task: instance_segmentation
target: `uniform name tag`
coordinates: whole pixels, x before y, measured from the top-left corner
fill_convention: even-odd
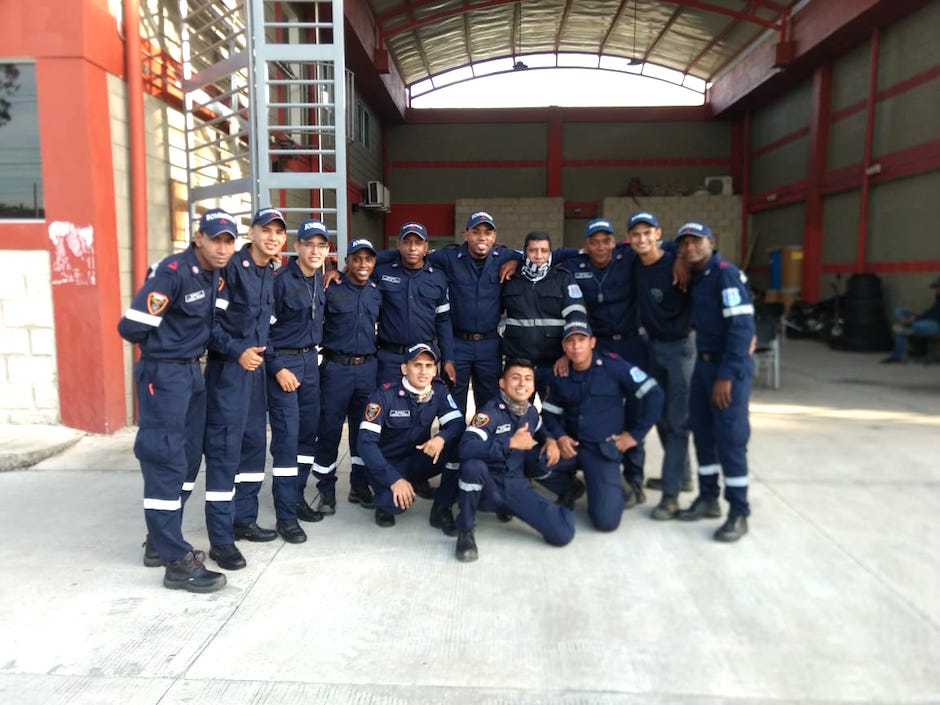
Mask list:
[[[505,424],[499,425],[496,429],[495,433],[498,434],[508,432],[511,430],[511,424]]]
[[[575,272],[574,276],[576,280],[577,279],[591,279],[594,275],[590,272]]]
[[[388,282],[397,284],[401,282],[401,278],[388,275],[382,275],[381,279]]]
[[[185,295],[184,300],[187,303],[193,302],[199,300],[204,299],[206,295],[205,290],[199,290]]]
[[[393,409],[388,412],[389,418],[406,418],[410,417],[410,410],[403,410]]]

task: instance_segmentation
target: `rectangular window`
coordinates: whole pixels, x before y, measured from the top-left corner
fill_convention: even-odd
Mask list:
[[[356,131],[355,140],[361,144],[367,150],[371,149],[371,115],[362,103],[356,102]]]
[[[0,219],[44,219],[44,212],[39,135],[35,65],[27,62],[0,62]]]

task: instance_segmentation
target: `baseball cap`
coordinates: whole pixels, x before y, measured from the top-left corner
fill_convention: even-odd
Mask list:
[[[347,255],[350,255],[360,250],[365,249],[371,251],[373,255],[378,254],[371,242],[367,239],[357,239],[351,242],[347,251]]]
[[[400,240],[410,234],[416,234],[423,240],[428,241],[428,236],[426,228],[421,223],[415,222],[407,222],[401,226],[398,237]]]
[[[642,223],[646,223],[654,227],[658,228],[659,226],[658,220],[654,214],[646,211],[639,211],[632,214],[627,221],[627,227],[628,231],[638,224]]]
[[[713,236],[712,232],[706,224],[699,222],[688,222],[680,227],[676,236],[676,240],[680,239],[685,236],[691,236],[712,238]]]
[[[305,219],[300,225],[297,232],[297,240],[308,240],[318,235],[328,241],[328,232],[327,228],[321,221],[314,219]]]
[[[595,219],[586,224],[584,236],[587,238],[599,232],[605,232],[613,234],[614,230],[612,224],[607,219]]]
[[[282,213],[278,210],[274,208],[262,208],[256,212],[251,223],[251,227],[258,226],[263,226],[275,220],[279,220],[286,228],[286,221]]]
[[[425,343],[418,343],[407,348],[404,355],[404,362],[409,362],[415,359],[424,352],[430,354],[435,362],[439,361],[439,356],[436,349],[433,345]]]
[[[226,232],[237,238],[237,227],[234,217],[225,211],[217,208],[206,211],[202,216],[200,220],[199,231],[210,238],[214,238],[225,232]]]
[[[563,331],[563,340],[572,335],[579,334],[585,335],[591,337],[593,334],[591,327],[587,321],[579,320],[575,320],[565,324]]]
[[[483,211],[479,211],[471,214],[467,222],[466,227],[467,230],[482,224],[489,224],[494,230],[496,226],[493,217],[488,213]]]

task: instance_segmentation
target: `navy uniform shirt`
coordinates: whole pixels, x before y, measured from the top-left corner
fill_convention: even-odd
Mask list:
[[[251,255],[251,245],[246,245],[233,256],[221,273],[225,285],[219,295],[219,303],[225,301],[225,308],[216,315],[215,326],[221,327],[229,336],[228,346],[218,350],[218,334],[214,335],[209,347],[233,360],[237,360],[247,348],[267,346],[269,328],[274,308],[274,262],[259,266],[255,263]]]
[[[672,283],[675,257],[672,253],[664,251],[661,257],[655,262],[649,265],[644,265],[637,256],[634,266],[634,277],[640,321],[650,338],[659,342],[680,340],[687,337],[691,328],[691,296],[689,292],[683,292]]]
[[[641,369],[628,363],[616,355],[594,353],[591,365],[587,370],[579,371],[570,366],[568,377],[553,376],[546,398],[542,405],[543,417],[549,432],[557,438],[567,435],[580,442],[600,443],[626,430],[638,441],[642,439],[660,416],[664,399],[662,388]],[[642,402],[640,415],[633,420],[629,428],[624,429],[624,400],[632,394]]]
[[[378,324],[378,338],[381,343],[405,347],[421,342],[437,341],[443,361],[454,361],[453,331],[451,324],[447,277],[443,271],[425,260],[421,269],[409,270],[402,265],[400,256],[396,254],[393,262],[377,265],[373,275],[382,297],[382,308]]]
[[[286,265],[275,271],[274,282],[274,312],[265,357],[269,374],[274,375],[285,367],[277,352],[277,348],[299,349],[308,348],[321,344],[325,296],[322,275],[318,269],[310,278],[305,275],[293,256]]]
[[[751,371],[750,348],[755,331],[754,310],[746,276],[734,265],[723,260],[716,251],[701,270],[692,270],[692,320],[696,335],[696,345],[699,352],[720,356],[719,367],[717,375],[718,379],[744,379]]]
[[[519,274],[504,283],[502,291],[502,306],[507,316],[503,319],[502,352],[508,358],[527,358],[538,364],[550,364],[563,354],[561,344],[564,323],[578,319],[583,320],[588,316],[583,295],[568,269],[555,265],[541,281],[533,282]]]
[[[520,477],[524,476],[524,464],[527,451],[519,449],[510,449],[509,442],[514,433],[525,424],[537,442],[541,443],[552,436],[545,429],[537,409],[531,405],[523,416],[517,416],[511,413],[500,397],[489,401],[477,412],[461,438],[458,448],[459,460],[478,459],[483,460],[492,472]]]
[[[611,261],[603,269],[592,265],[587,254],[578,254],[566,261],[566,266],[571,270],[576,282],[583,291],[592,330],[596,336],[608,338],[616,334],[627,336],[636,334],[639,324],[632,274],[633,263],[637,257],[634,251],[627,244],[619,243],[613,250]],[[567,249],[560,251],[566,253]]]
[[[471,256],[466,242],[459,247],[447,247],[428,254],[427,261],[445,271],[450,290],[451,319],[454,330],[469,333],[491,333],[498,327],[501,312],[499,270],[504,262],[517,259],[517,253],[502,245],[494,246],[481,264]]]
[[[148,277],[136,295],[118,325],[118,332],[124,339],[140,345],[142,355],[149,358],[178,359],[198,358],[204,353],[211,334],[218,293],[223,284],[218,271],[207,271],[202,268],[192,246],[183,252],[168,256],[150,268]]]
[[[347,279],[345,275],[341,275],[340,280],[327,288],[325,296],[325,316],[323,328],[322,347],[334,353],[355,357],[376,354],[376,322],[380,313],[381,296],[374,281],[370,281],[362,286],[355,285]]]
[[[432,423],[436,417],[439,424],[439,433],[447,443],[456,442],[464,428],[463,415],[441,380],[436,378],[432,383],[433,394],[429,399],[422,403],[416,402],[401,384],[383,384],[370,395],[359,430],[357,445],[357,452],[372,476],[385,486],[390,486],[403,476],[391,463],[421,452],[415,448],[431,438]]]

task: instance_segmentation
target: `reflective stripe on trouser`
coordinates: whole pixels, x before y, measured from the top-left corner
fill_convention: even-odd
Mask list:
[[[362,461],[355,455],[359,428],[369,396],[376,388],[378,362],[374,359],[359,365],[345,365],[325,360],[320,369],[321,409],[315,453],[317,465],[323,468],[334,466],[328,473],[320,473],[317,477],[317,486],[319,491],[335,486],[336,480],[335,466],[342,434],[344,420],[348,419],[348,441],[351,465],[350,488],[364,492],[370,487]]]
[[[316,350],[312,350],[300,355],[288,355],[281,358],[301,384],[295,392],[284,392],[273,376],[267,376],[268,409],[271,428],[271,452],[274,468],[299,467],[298,455],[313,458],[320,412],[319,375]],[[310,463],[301,463],[296,475],[280,475],[272,477],[272,486],[276,519],[296,519],[296,503],[302,498],[310,467]]]
[[[751,388],[750,374],[743,380],[736,379],[732,381],[732,397],[730,406],[723,410],[717,408],[712,401],[713,386],[717,375],[718,363],[698,360],[695,365],[690,388],[690,421],[699,469],[699,492],[702,497],[709,500],[719,499],[720,490],[716,465],[725,477],[725,499],[729,502],[731,513],[748,517],[750,512],[747,497],[747,465],[746,450],[750,432],[748,413],[748,404]]]
[[[484,460],[472,459],[460,463],[458,505],[460,511],[455,522],[459,531],[466,532],[474,529],[476,510],[506,513],[517,517],[540,533],[549,544],[561,546],[570,542],[575,534],[573,513],[566,508],[555,505],[532,488],[528,479],[523,476],[511,476],[491,474]]]
[[[205,515],[210,544],[214,546],[234,543],[233,525],[234,517],[235,476],[243,460],[242,451],[246,438],[246,430],[252,421],[260,422],[263,434],[265,415],[263,392],[264,386],[264,370],[248,372],[235,361],[209,360],[206,366],[207,419],[204,446],[206,469],[206,494]],[[255,403],[252,398],[254,388],[261,389],[261,399]],[[265,440],[262,440],[260,450],[263,470]]]
[[[135,381],[138,398],[139,427],[134,446],[135,455],[140,463],[144,484],[144,502],[147,530],[163,562],[173,562],[192,550],[192,546],[183,538],[181,525],[183,504],[191,489],[199,470],[205,426],[206,398],[204,382],[199,364],[183,365],[142,359],[135,365]]]
[[[601,453],[597,444],[581,441],[576,458],[560,461],[556,466],[559,472],[572,471],[579,466],[582,470],[587,491],[588,514],[594,527],[600,531],[612,531],[618,528],[624,508],[624,500],[619,461],[606,459]]]
[[[453,395],[460,409],[466,414],[469,385],[472,378],[474,393],[475,408],[479,409],[488,401],[498,395],[498,381],[501,369],[500,340],[497,336],[476,341],[459,339],[454,340],[455,352],[456,386]]]
[[[683,478],[690,475],[688,414],[690,382],[695,359],[694,336],[682,340],[666,342],[650,342],[650,373],[664,389],[665,397],[664,409],[656,427],[664,451],[661,474],[663,495],[679,495]]]
[[[420,451],[416,451],[403,458],[387,458],[388,462],[398,471],[400,475],[412,483],[422,480],[430,479],[442,471],[444,464],[443,453],[437,464],[433,463],[431,458]],[[376,507],[389,513],[398,514],[404,511],[394,505],[393,497],[389,486],[377,482],[375,477],[370,472],[370,481],[375,491],[374,503]]]

